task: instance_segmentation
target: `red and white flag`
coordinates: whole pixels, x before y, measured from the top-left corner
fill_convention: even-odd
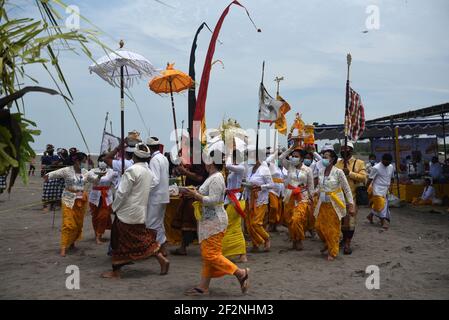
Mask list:
[[[364,108],[361,99],[360,95],[351,88],[349,86],[349,97],[347,109],[347,113],[345,121],[345,135],[349,137],[353,141],[357,141],[362,135],[365,129],[365,119]]]

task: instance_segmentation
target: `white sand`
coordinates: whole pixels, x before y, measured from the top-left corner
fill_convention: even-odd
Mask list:
[[[389,231],[383,231],[377,226],[369,225],[365,218],[368,212],[366,207],[359,212],[359,220],[354,241],[354,253],[350,256],[340,255],[335,262],[327,262],[319,253],[320,241],[307,240],[304,245],[305,250],[301,252],[289,251],[286,232],[273,234],[273,247],[270,253],[249,255],[249,262],[245,265],[251,268],[251,287],[248,295],[241,296],[237,281],[231,276],[212,281],[210,299],[449,299],[449,215],[445,213],[429,213],[429,208],[413,209],[408,207],[392,210],[392,223]],[[123,278],[119,280],[101,279],[99,275],[110,268],[110,258],[106,255],[107,245],[96,245],[89,214],[85,217],[84,240],[78,243],[79,251],[64,258],[58,256],[61,218],[60,211],[56,213],[55,228],[52,230],[52,213],[42,214],[40,208],[41,180],[36,176],[26,188],[19,181],[9,201],[6,194],[0,195],[0,298],[5,299],[184,299],[183,291],[195,285],[199,278],[201,263],[198,246],[192,246],[187,257],[170,257],[172,267],[168,276],[159,276],[159,267],[155,259],[140,262],[124,268]],[[367,290],[365,286],[365,268],[372,264],[380,266],[380,290]],[[66,277],[65,270],[68,265],[78,265],[81,275],[80,290],[69,291],[65,286]],[[35,203],[36,205],[20,208]]]

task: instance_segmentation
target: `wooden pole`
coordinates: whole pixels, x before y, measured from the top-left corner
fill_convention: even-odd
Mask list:
[[[125,169],[125,153],[124,146],[125,144],[124,137],[124,88],[124,65],[120,66],[120,90],[121,104],[120,108],[121,112],[121,163],[122,165],[121,172],[123,176]],[[124,41],[120,40],[119,45],[121,50],[124,46]]]
[[[106,112],[105,122],[102,136],[102,140],[100,146],[100,151],[101,153],[102,142],[103,144],[104,135],[106,131],[108,118],[109,112]]]
[[[447,158],[447,153],[446,142],[446,138],[445,121],[445,116],[443,112],[441,116],[442,118],[442,123],[443,137],[444,151],[445,161]]]
[[[348,139],[348,107],[349,99],[350,79],[350,66],[352,61],[352,57],[350,53],[348,53],[347,56],[347,76],[346,89],[345,110],[345,138],[344,143],[345,149],[346,151]],[[347,162],[347,158],[345,155],[344,164],[344,168],[347,168],[348,160]]]
[[[125,164],[125,152],[124,147],[125,143],[124,138],[124,66],[120,66],[121,88],[121,160],[122,166],[121,171],[122,175],[124,174]]]
[[[172,83],[173,82],[169,81],[170,88],[171,102],[172,106],[172,110],[174,125],[176,141],[177,151],[179,155],[179,143],[177,131],[177,124],[176,117],[174,100],[172,87]]]
[[[261,107],[259,103],[258,119],[257,124],[256,143],[256,163],[259,159],[259,137],[260,123]],[[261,86],[263,85],[264,75],[265,61],[263,61],[262,69]],[[263,94],[261,91],[260,94]],[[260,96],[259,98],[261,98]]]
[[[391,118],[390,121],[393,138],[394,154],[394,158],[396,166],[395,174],[397,189],[398,197],[400,200],[400,194],[399,175],[399,168],[400,170],[399,161],[399,151],[400,153],[398,137],[399,137],[399,128],[394,126],[393,118]]]

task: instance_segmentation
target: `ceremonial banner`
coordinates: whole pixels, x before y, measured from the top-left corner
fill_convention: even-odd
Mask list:
[[[103,138],[100,150],[100,155],[111,151],[117,147],[118,147],[120,143],[120,139],[117,137],[107,132],[104,132],[103,137]]]
[[[349,90],[347,112],[345,120],[345,132],[347,137],[353,141],[357,141],[363,133],[365,128],[365,121],[364,108],[359,94],[349,87]]]
[[[267,123],[271,124],[278,120],[281,113],[280,109],[284,104],[283,102],[275,99],[270,96],[262,83],[261,82],[259,93],[259,107],[260,113],[259,117],[260,122]]]

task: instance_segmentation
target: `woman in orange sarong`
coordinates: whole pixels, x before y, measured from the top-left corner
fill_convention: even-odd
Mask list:
[[[97,182],[102,175],[101,173],[95,174],[83,168],[87,159],[87,155],[81,152],[77,152],[73,157],[74,162],[73,166],[66,167],[49,173],[44,176],[44,180],[55,179],[64,179],[65,183],[65,188],[62,197],[62,221],[61,236],[60,255],[65,257],[67,249],[75,249],[75,242],[82,238],[82,231],[84,218],[87,208],[87,192],[86,190],[88,182],[93,183]]]
[[[339,252],[339,241],[341,230],[341,219],[348,213],[354,215],[354,202],[349,184],[343,171],[334,166],[337,162],[338,158],[336,154],[333,150],[326,150],[322,162],[324,168],[320,169],[319,173],[318,184],[319,198],[314,214],[316,219],[315,228],[320,238],[325,244],[324,248],[320,251],[323,253],[328,252],[327,258],[330,262],[335,259]]]
[[[209,176],[198,190],[186,190],[185,192],[198,201],[195,205],[195,215],[198,220],[198,237],[200,244],[203,264],[200,284],[184,293],[190,296],[203,296],[209,294],[209,287],[211,279],[221,277],[227,275],[234,275],[239,282],[242,293],[246,293],[249,285],[248,277],[249,273],[249,268],[243,269],[239,268],[232,262],[222,255],[222,242],[228,223],[228,218],[224,206],[223,200],[226,192],[226,188],[224,178],[221,172],[223,168],[222,163],[222,158],[213,151],[210,155],[212,163],[206,165]],[[215,161],[221,164],[217,164],[213,161]]]

